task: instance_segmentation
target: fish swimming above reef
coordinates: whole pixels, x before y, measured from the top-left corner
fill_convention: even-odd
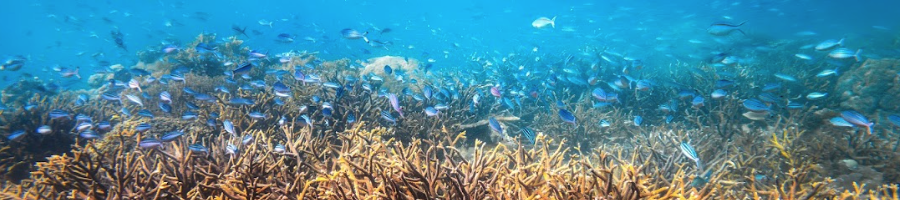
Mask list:
[[[740,28],[745,22],[738,24],[737,25],[728,23],[721,22],[719,23],[714,23],[709,26],[707,30],[708,33],[715,36],[725,36],[729,35],[735,31],[737,31],[744,35],[747,35]]]
[[[365,36],[369,33],[367,32],[360,32],[354,29],[346,28],[347,29],[342,29],[340,33],[343,38],[348,39],[354,40],[355,39],[363,39],[367,44],[370,40]]]
[[[21,69],[25,64],[26,58],[22,56],[12,56],[4,60],[4,61],[0,67],[0,71],[17,71]]]
[[[122,33],[117,29],[112,31],[111,32],[111,36],[117,46],[118,47],[126,51],[127,52],[128,50],[124,42],[124,34]]]
[[[534,20],[531,25],[535,28],[542,29],[540,28],[544,28],[549,25],[553,28],[555,28],[555,23],[556,17],[555,15],[552,19],[550,18],[544,17],[540,17]]]
[[[241,28],[241,27],[236,25],[232,25],[231,29],[237,34],[240,35],[244,35],[245,37],[249,37],[249,35],[247,35],[246,30],[247,28],[245,27]]]

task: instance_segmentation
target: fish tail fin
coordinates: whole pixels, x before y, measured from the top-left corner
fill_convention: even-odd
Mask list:
[[[366,43],[369,43],[370,40],[368,38],[364,36],[363,38]]]
[[[550,24],[552,28],[555,28],[555,21],[557,17],[558,16],[554,16],[550,21]]]
[[[857,50],[855,54],[853,56],[858,63],[860,60],[859,56],[862,51],[862,49],[858,49],[860,50]]]
[[[748,21],[744,21],[740,23],[735,26],[736,27],[738,27],[743,25]]]
[[[746,36],[747,34],[743,31],[740,29],[735,29],[741,33],[743,33],[741,34]]]

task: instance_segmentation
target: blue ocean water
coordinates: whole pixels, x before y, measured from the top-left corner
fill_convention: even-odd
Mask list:
[[[83,74],[98,66],[98,61],[128,65],[136,63],[135,52],[164,41],[190,42],[200,33],[214,33],[227,36],[235,33],[230,29],[233,24],[260,33],[245,39],[247,45],[273,52],[280,52],[293,49],[328,52],[321,55],[325,59],[374,57],[380,55],[393,55],[447,57],[441,60],[449,66],[457,66],[474,53],[498,55],[538,48],[542,54],[577,54],[589,46],[600,46],[662,65],[673,60],[708,53],[712,49],[721,48],[705,30],[711,22],[747,23],[741,28],[747,33],[770,41],[785,40],[808,40],[815,43],[821,40],[845,38],[856,39],[884,37],[896,32],[898,20],[890,14],[898,3],[893,1],[676,1],[452,1],[213,1],[26,1],[6,1],[10,10],[2,13],[7,29],[0,38],[6,48],[0,49],[0,55],[21,55],[29,58],[28,65],[23,71],[45,78],[57,78],[38,72],[54,65],[82,67]],[[371,37],[394,43],[389,49],[373,48],[362,42],[342,40],[338,31],[345,28],[364,30],[374,28],[391,28],[392,33]],[[536,17],[557,17],[556,28],[536,29],[529,25]],[[125,34],[124,41],[129,48],[127,52],[117,48],[111,39],[110,32],[116,28]],[[273,40],[280,32],[296,35],[299,42],[291,44],[279,44]],[[797,36],[796,33],[806,31],[818,33],[812,36]],[[259,20],[272,21],[272,26],[260,25]],[[14,77],[18,72],[3,72],[5,76]],[[691,39],[705,42],[701,44],[687,43]],[[315,39],[315,43],[299,39],[305,37]],[[751,45],[768,41],[750,40]],[[672,55],[667,60],[659,55]],[[367,49],[372,55],[362,55]]]

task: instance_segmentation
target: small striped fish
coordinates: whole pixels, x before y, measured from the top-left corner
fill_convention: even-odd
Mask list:
[[[699,161],[700,159],[694,148],[688,143],[684,142],[683,141],[680,145],[680,149],[683,154],[690,159],[695,161]]]
[[[141,98],[137,96],[129,94],[126,94],[125,97],[130,101],[143,107],[143,104]]]
[[[679,147],[683,154],[690,159],[694,161],[700,171],[704,170],[703,169],[703,166],[699,157],[697,153],[693,147],[688,143],[686,142],[682,142]]]
[[[396,123],[396,118],[393,117],[390,113],[386,111],[382,111],[381,113],[381,117],[386,120],[393,123]]]
[[[521,133],[532,145],[535,144],[535,132],[532,130],[526,127],[521,130]]]

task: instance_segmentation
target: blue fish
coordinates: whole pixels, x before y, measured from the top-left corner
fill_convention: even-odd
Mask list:
[[[253,112],[248,113],[248,116],[254,119],[265,119],[268,117],[265,114],[257,111],[253,111]]]
[[[283,82],[278,81],[273,84],[273,89],[276,96],[285,97],[290,97],[291,95],[291,91],[289,87],[282,83]]]
[[[829,121],[832,125],[840,127],[854,127],[855,125],[845,120],[841,117],[834,117],[829,120]]]
[[[254,103],[254,101],[250,99],[241,98],[237,97],[234,97],[229,100],[229,104],[234,105],[253,105]]]
[[[144,149],[154,149],[159,147],[162,146],[162,142],[159,141],[159,140],[152,138],[143,138],[140,143],[139,141],[139,146]]]
[[[841,112],[841,117],[848,122],[853,124],[855,125],[862,126],[867,128],[867,132],[870,136],[871,134],[871,126],[875,125],[873,124],[875,123],[870,122],[866,117],[859,113],[855,111],[849,110],[850,111],[845,111]]]
[[[57,109],[50,111],[49,115],[50,119],[54,119],[69,118],[69,113],[63,110],[62,110]]]
[[[172,131],[164,134],[160,139],[163,142],[168,142],[173,141],[185,134],[184,133],[183,131]]]
[[[900,126],[900,116],[893,114],[892,114],[887,117],[890,122],[894,125],[896,126]]]
[[[186,102],[185,105],[188,109],[193,110],[197,110],[201,108],[197,105],[191,102]]]
[[[764,103],[758,100],[754,99],[746,99],[748,100],[744,100],[743,105],[745,108],[753,112],[766,112],[770,111],[770,108]]]
[[[234,77],[234,75],[242,75],[249,74],[253,67],[254,66],[250,63],[245,63],[241,65],[237,68],[233,70],[232,71],[232,77]]]
[[[704,105],[704,98],[701,96],[695,96],[691,102],[693,107],[700,107]]]
[[[351,124],[356,122],[356,118],[355,117],[352,113],[348,113],[346,121],[347,121],[347,123]]]
[[[135,131],[138,132],[145,132],[151,129],[152,127],[152,125],[148,123],[141,123],[135,127]]]
[[[717,81],[716,82],[716,88],[723,88],[732,86],[734,83],[733,81],[725,79],[721,79]]]
[[[139,110],[137,114],[140,116],[145,117],[151,118],[151,120],[154,116],[152,112],[146,109],[143,109]]]
[[[102,121],[97,124],[97,128],[102,131],[107,131],[111,129],[112,127],[112,126],[109,121]]]
[[[102,136],[95,132],[91,130],[86,130],[81,132],[80,131],[79,135],[81,138],[88,139],[97,139],[101,137],[103,137]]]
[[[381,117],[386,120],[393,123],[396,123],[396,118],[393,117],[390,112],[386,111],[382,111],[381,113]]]
[[[637,126],[641,126],[643,120],[641,116],[635,116],[633,122],[634,125]]]
[[[200,144],[191,144],[193,145],[189,145],[188,148],[192,153],[199,154],[204,154],[208,153],[208,148]]]
[[[249,134],[245,135],[242,139],[242,145],[246,146],[247,145],[251,144],[252,143],[254,138],[253,138],[252,134]]]
[[[18,141],[25,137],[26,136],[26,132],[23,130],[17,130],[15,131],[14,131],[9,135],[7,137],[8,140],[13,141]]]
[[[439,110],[438,110],[433,107],[429,106],[430,107],[426,107],[424,111],[427,116],[435,116],[439,114]]]
[[[191,111],[185,111],[182,116],[182,119],[185,120],[189,120],[196,119],[198,118],[198,114]]]
[[[558,114],[559,116],[564,122],[573,124],[574,126],[576,123],[576,118],[572,113],[565,109],[559,109]]]
[[[500,124],[494,117],[490,117],[489,120],[489,125],[491,129],[492,130],[499,133],[499,134],[503,134],[503,130]]]
[[[158,105],[159,109],[166,113],[171,113],[172,109],[172,106],[169,104],[163,102],[159,102]]]
[[[223,126],[225,131],[232,135],[236,135],[235,128],[233,124],[230,120],[224,120],[223,122]]]

